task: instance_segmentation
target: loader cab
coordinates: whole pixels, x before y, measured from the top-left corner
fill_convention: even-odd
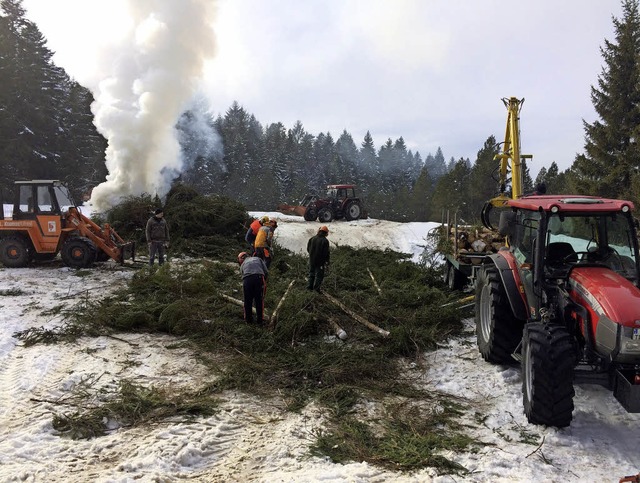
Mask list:
[[[13,219],[20,220],[36,219],[38,215],[59,216],[75,205],[68,189],[58,181],[50,180],[36,180],[32,181],[19,181],[15,183],[15,198],[13,210]]]

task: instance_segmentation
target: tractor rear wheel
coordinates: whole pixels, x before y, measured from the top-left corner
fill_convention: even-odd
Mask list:
[[[475,317],[477,341],[478,348],[482,356],[486,361],[499,364],[507,364],[516,362],[511,355],[516,349],[522,338],[523,321],[514,317],[509,304],[502,281],[495,266],[488,265],[479,270],[476,288]]]
[[[329,208],[323,208],[319,210],[318,215],[318,220],[324,223],[331,222],[333,219],[333,213],[331,209]]]
[[[97,249],[94,243],[86,237],[73,237],[66,241],[63,246],[61,252],[61,256],[64,263],[68,266],[74,268],[83,268],[91,266],[96,260]]]
[[[305,210],[304,217],[305,221],[315,221],[317,218],[317,213],[315,209],[316,208],[308,208]]]
[[[523,382],[522,389],[524,411],[529,423],[560,427],[565,427],[570,425],[572,418],[574,390],[573,383],[576,354],[575,341],[565,327],[537,322],[527,324],[524,329],[523,346],[523,355],[521,363]]]
[[[16,268],[25,267],[28,263],[30,259],[29,249],[28,249],[27,245],[23,239],[19,237],[7,237],[0,239],[0,261],[5,267],[12,268]]]
[[[360,204],[356,201],[352,201],[347,204],[345,211],[345,218],[347,221],[351,221],[359,219],[361,215],[362,211]]]

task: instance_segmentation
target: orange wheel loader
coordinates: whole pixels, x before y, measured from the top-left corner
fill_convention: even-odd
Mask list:
[[[6,214],[4,210],[0,213],[0,263],[6,267],[25,267],[33,260],[50,260],[55,258],[59,252],[65,265],[75,268],[90,267],[94,262],[112,259],[123,264],[125,259],[135,259],[135,242],[126,242],[107,224],[101,227],[82,214],[74,202],[68,189],[62,182],[54,180],[15,181],[15,197],[11,214]]]

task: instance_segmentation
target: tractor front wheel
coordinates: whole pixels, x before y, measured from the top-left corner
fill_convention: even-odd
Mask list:
[[[479,271],[476,288],[475,315],[477,342],[478,348],[482,356],[486,361],[499,364],[506,364],[515,362],[511,355],[521,341],[524,322],[514,317],[501,279],[495,266],[487,265]]]
[[[30,256],[28,248],[24,240],[18,237],[8,237],[0,239],[0,261],[5,267],[12,268],[16,268],[25,267],[28,263],[30,259]]]
[[[62,248],[61,255],[63,262],[68,266],[74,268],[83,268],[91,266],[96,260],[97,249],[92,241],[87,238],[81,237],[74,237],[65,242]]]
[[[304,217],[305,221],[314,221],[316,220],[318,215],[315,209],[316,208],[308,208],[305,210]]]
[[[333,212],[328,208],[323,208],[319,210],[318,215],[318,220],[324,223],[331,222],[333,219]]]
[[[565,427],[570,425],[572,418],[574,390],[573,383],[576,356],[575,341],[565,327],[536,322],[525,325],[523,340],[523,356],[521,362],[523,382],[522,388],[524,411],[529,423],[560,427]]]

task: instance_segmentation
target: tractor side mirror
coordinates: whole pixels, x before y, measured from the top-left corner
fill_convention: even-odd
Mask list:
[[[516,217],[516,213],[512,211],[504,211],[500,213],[498,229],[499,234],[506,237],[512,237],[515,232]]]

